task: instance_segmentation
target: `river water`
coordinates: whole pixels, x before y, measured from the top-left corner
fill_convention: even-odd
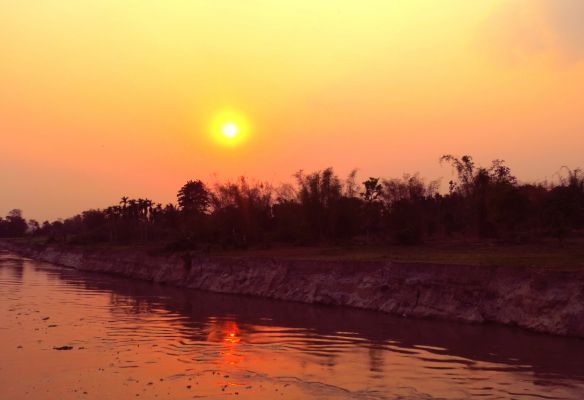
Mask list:
[[[511,328],[395,318],[379,313],[336,307],[307,305],[175,288],[100,274],[87,273],[23,259],[6,253],[0,253],[0,399],[190,399],[194,398],[301,399],[461,399],[473,397],[487,399],[584,399],[584,340],[538,335]]]

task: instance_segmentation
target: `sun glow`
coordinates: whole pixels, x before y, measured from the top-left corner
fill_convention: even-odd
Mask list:
[[[243,114],[237,111],[230,109],[226,109],[216,113],[212,119],[210,130],[212,137],[217,143],[228,146],[235,146],[240,144],[246,140],[250,130],[249,123]]]
[[[227,122],[229,123],[224,124],[222,128],[222,134],[225,136],[229,138],[233,138],[237,135],[239,130],[236,124],[231,122]]]

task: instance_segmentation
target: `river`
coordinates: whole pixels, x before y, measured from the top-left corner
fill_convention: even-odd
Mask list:
[[[100,274],[88,273],[28,260],[6,253],[0,253],[0,399],[187,399],[198,398],[295,399],[463,399],[473,397],[485,399],[582,399],[584,395],[584,340],[535,334],[512,328],[489,325],[473,325],[392,317],[381,313],[338,307],[316,306],[176,288]]]

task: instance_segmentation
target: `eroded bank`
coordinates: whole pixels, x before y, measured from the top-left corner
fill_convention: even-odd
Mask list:
[[[517,326],[541,333],[584,337],[584,271],[553,270],[544,268],[450,265],[426,263],[405,263],[385,261],[335,261],[232,257],[206,257],[178,255],[154,256],[141,251],[117,251],[20,244],[2,242],[0,247],[27,257],[81,270],[108,273],[183,287],[226,293],[251,295],[282,300],[355,307],[411,317],[433,318],[477,323],[488,322]]]

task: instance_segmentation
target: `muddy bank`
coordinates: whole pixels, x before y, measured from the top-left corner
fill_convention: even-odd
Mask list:
[[[251,295],[283,300],[356,307],[411,317],[435,318],[468,322],[491,322],[516,326],[543,333],[584,337],[584,271],[556,271],[540,268],[446,265],[427,263],[336,261],[215,257],[153,256],[137,251],[110,251],[42,246],[28,246],[2,242],[0,248],[39,260],[87,271],[103,272],[178,286],[224,293]]]

